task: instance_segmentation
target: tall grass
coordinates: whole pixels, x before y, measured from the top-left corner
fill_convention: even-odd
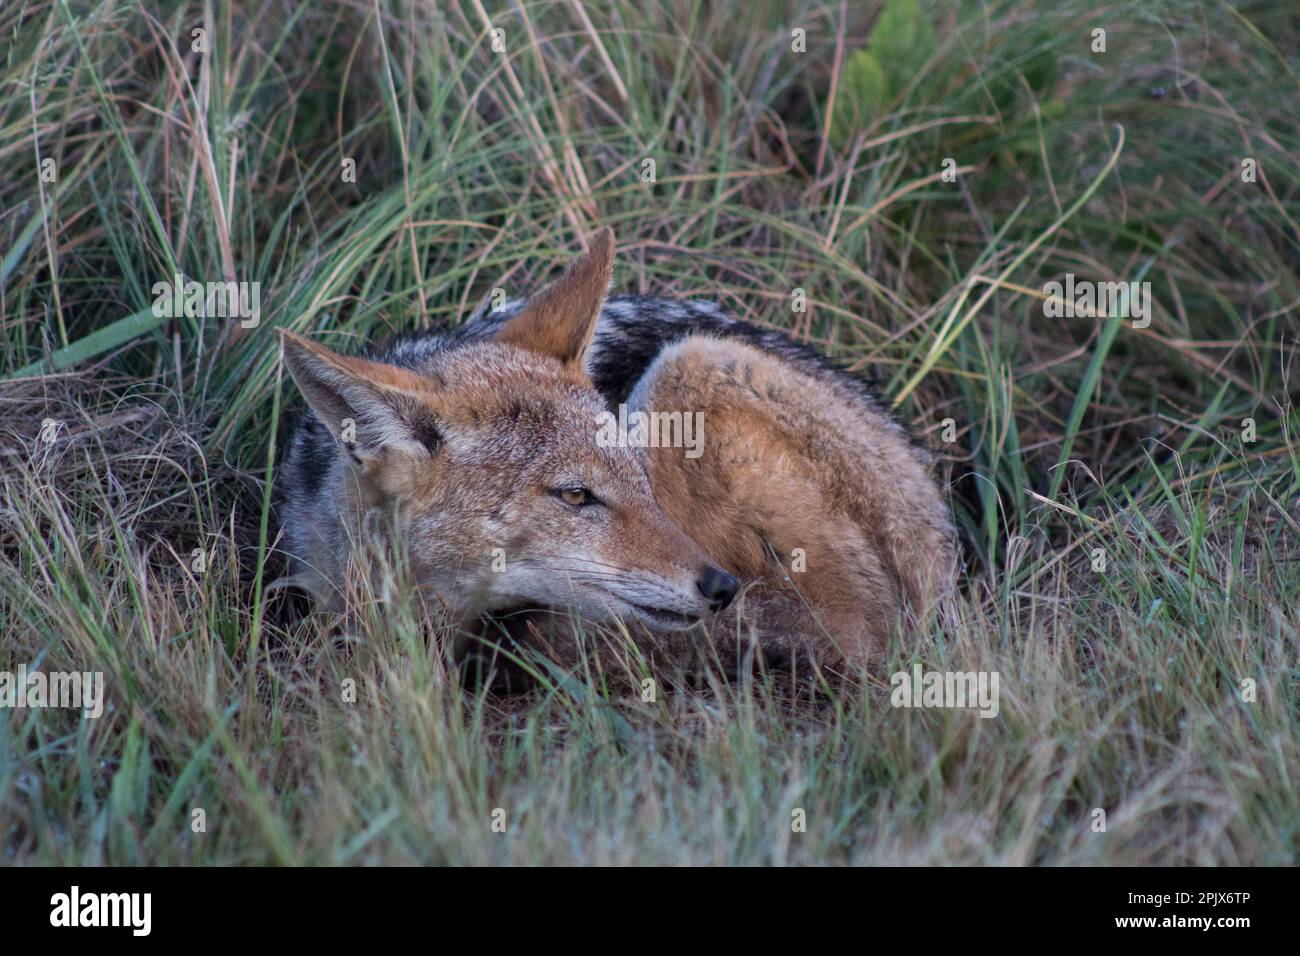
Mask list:
[[[1300,468],[1295,305],[1300,302],[1298,25],[1284,3],[985,3],[920,5],[932,42],[905,56],[876,29],[881,4],[798,3],[92,3],[56,1],[6,4],[0,113],[0,667],[104,671],[110,707],[98,721],[55,709],[0,711],[0,854],[17,863],[1284,863],[1300,849],[1297,629],[1300,618]],[[402,329],[460,324],[494,288],[527,293],[605,222],[620,235],[619,290],[718,298],[738,315],[790,331],[877,379],[921,440],[937,451],[966,542],[967,588],[955,621],[894,644],[874,672],[819,682],[799,673],[683,674],[659,662],[655,700],[641,699],[648,664],[615,639],[575,665],[533,655],[534,687],[505,696],[450,663],[403,598],[366,602],[343,628],[270,588],[278,569],[268,487],[291,393],[271,330],[283,325],[345,348]],[[1000,715],[889,707],[888,674],[914,664],[1001,674]],[[1043,285],[1068,273],[1097,281],[1151,281],[1155,314],[1148,329],[1107,317],[1046,318]],[[153,315],[153,284],[174,276],[261,283],[261,324]],[[884,50],[879,80],[863,78],[861,50]]]

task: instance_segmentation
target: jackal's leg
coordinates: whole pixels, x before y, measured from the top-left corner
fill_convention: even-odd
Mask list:
[[[794,610],[802,606],[817,623],[805,637],[822,653],[862,661],[878,656],[900,614],[922,614],[950,589],[955,564],[951,529],[946,506],[921,454],[894,424],[840,382],[810,375],[773,356],[738,341],[695,336],[666,349],[646,373],[630,400],[634,408],[658,414],[660,446],[646,449],[651,482],[662,509],[715,559],[743,581],[760,581],[763,592],[783,592]],[[664,447],[663,424],[678,421],[671,413],[702,416],[702,435],[692,435],[697,447]]]

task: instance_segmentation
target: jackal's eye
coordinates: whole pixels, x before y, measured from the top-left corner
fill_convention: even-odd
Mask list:
[[[581,507],[597,503],[598,499],[586,488],[574,487],[557,489],[554,493],[567,504],[576,507]]]

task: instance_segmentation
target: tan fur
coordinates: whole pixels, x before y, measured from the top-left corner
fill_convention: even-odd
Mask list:
[[[775,595],[787,602],[784,617],[814,619],[811,638],[823,656],[867,660],[877,657],[904,609],[923,616],[946,594],[956,563],[946,509],[922,459],[884,416],[865,413],[862,404],[824,380],[815,379],[772,356],[739,341],[692,337],[666,350],[639,387],[635,399],[649,411],[702,411],[706,435],[703,455],[691,460],[679,448],[647,448],[652,487],[665,513],[735,576],[758,587],[771,614]],[[806,571],[791,571],[797,548],[806,558]]]
[[[508,321],[498,336],[498,341],[559,359],[566,371],[586,380],[583,360],[612,277],[615,244],[612,230],[606,227],[595,236],[587,253],[575,260],[561,278],[532,299],[518,315]],[[575,316],[585,317],[587,321],[574,321]]]

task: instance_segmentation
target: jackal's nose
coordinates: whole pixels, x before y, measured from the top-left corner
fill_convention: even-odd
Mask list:
[[[700,592],[710,603],[711,611],[719,611],[728,606],[734,597],[738,587],[738,582],[734,577],[722,569],[711,566],[707,566],[701,570],[697,583],[697,587]]]

